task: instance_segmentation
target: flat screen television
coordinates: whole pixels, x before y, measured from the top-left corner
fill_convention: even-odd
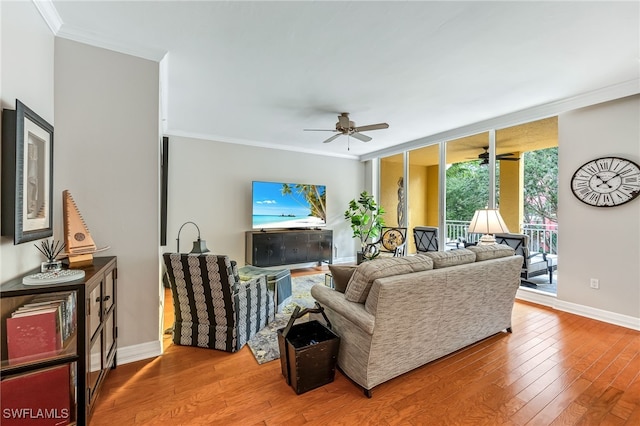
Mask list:
[[[252,229],[304,229],[322,227],[326,225],[326,186],[309,184],[274,182],[252,181]]]

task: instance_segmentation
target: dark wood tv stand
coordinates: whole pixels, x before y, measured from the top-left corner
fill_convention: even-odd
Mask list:
[[[320,263],[325,262],[331,264],[333,249],[332,230],[320,229],[321,230],[307,229],[303,230],[255,230],[246,232],[246,251],[245,260],[247,264],[255,266],[275,266],[314,262]]]

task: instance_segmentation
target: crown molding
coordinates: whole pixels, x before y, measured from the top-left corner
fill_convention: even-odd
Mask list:
[[[55,7],[52,0],[31,0],[55,36],[101,48],[158,62],[166,55],[167,51],[160,49],[138,46],[132,46],[131,44],[100,36],[77,28],[71,27],[63,22]]]
[[[160,62],[167,52],[166,50],[139,46],[134,46],[94,34],[68,26],[63,24],[56,36],[78,42],[105,49],[149,60],[156,62]]]
[[[319,155],[327,157],[335,157],[355,160],[359,160],[358,155],[353,155],[334,153],[311,149],[307,149],[293,146],[278,144],[242,139],[223,137],[211,135],[170,129],[164,132],[164,136],[170,136],[181,137],[232,144],[237,145],[242,145],[258,147],[262,148],[273,149],[290,152],[296,152],[315,155]]]
[[[403,143],[384,149],[365,154],[359,157],[361,161],[365,161],[389,156],[434,144],[443,141],[451,140],[473,135],[493,129],[500,129],[550,117],[569,111],[633,95],[640,93],[640,79],[635,79],[571,97],[536,106],[464,126]]]
[[[35,6],[40,14],[47,24],[54,35],[57,35],[59,31],[63,24],[62,20],[53,4],[52,0],[32,0]]]

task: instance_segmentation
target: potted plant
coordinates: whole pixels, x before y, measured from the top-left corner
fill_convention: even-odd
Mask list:
[[[367,250],[367,246],[374,241],[380,236],[381,230],[385,225],[383,215],[385,212],[383,208],[377,204],[373,196],[365,191],[360,194],[358,199],[351,200],[347,209],[344,214],[345,219],[349,221],[353,234],[353,238],[360,238],[360,251],[357,253],[358,257],[358,265],[362,260],[374,258],[378,254],[378,250]]]

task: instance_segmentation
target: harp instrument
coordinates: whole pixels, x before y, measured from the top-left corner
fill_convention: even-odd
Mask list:
[[[78,266],[89,265],[93,263],[93,254],[111,248],[108,246],[98,249],[76,204],[68,190],[64,190],[63,195],[64,239],[70,266]]]

